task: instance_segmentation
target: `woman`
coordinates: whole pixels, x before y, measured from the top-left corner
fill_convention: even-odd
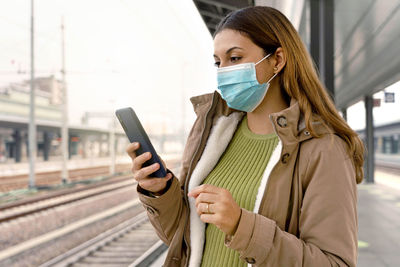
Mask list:
[[[234,11],[221,21],[214,36],[215,61],[218,68],[218,84],[222,97],[217,93],[192,98],[197,119],[189,135],[183,157],[181,176],[179,180],[170,172],[165,178],[153,178],[147,177],[160,167],[156,164],[142,169],[142,164],[152,156],[145,154],[134,157],[138,144],[130,144],[127,151],[133,160],[133,174],[138,183],[139,196],[158,235],[169,247],[165,266],[243,266],[250,264],[261,266],[355,266],[357,255],[357,198],[356,183],[361,183],[363,176],[363,144],[340,116],[317,76],[309,56],[296,31],[284,15],[272,8],[258,6]]]

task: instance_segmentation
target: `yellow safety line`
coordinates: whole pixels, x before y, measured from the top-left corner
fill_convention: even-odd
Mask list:
[[[358,247],[360,248],[364,248],[369,247],[369,243],[368,243],[364,241],[358,240]]]

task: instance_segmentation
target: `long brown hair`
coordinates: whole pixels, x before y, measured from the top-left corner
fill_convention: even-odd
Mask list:
[[[262,6],[255,6],[242,9],[233,12],[227,15],[220,23],[215,31],[214,36],[224,29],[232,29],[244,34],[250,38],[255,44],[264,49],[265,53],[274,53],[278,47],[282,47],[287,59],[286,66],[280,71],[280,87],[290,98],[294,98],[298,101],[300,109],[304,116],[307,128],[313,136],[318,137],[312,125],[313,120],[320,118],[325,125],[329,125],[346,143],[348,147],[348,152],[352,158],[356,173],[356,179],[357,183],[361,182],[363,178],[364,146],[357,133],[353,131],[339,114],[334,104],[323,85],[319,79],[312,60],[296,30],[287,18],[280,12],[274,8]]]

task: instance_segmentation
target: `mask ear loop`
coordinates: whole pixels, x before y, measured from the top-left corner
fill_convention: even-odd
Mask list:
[[[266,82],[269,83],[270,83],[271,80],[277,76],[279,72],[277,72]]]
[[[267,55],[256,63],[254,64],[256,65],[260,63],[262,61],[267,58],[271,55],[271,53]],[[268,81],[267,83],[271,83],[269,82],[280,72],[276,72]]]
[[[272,54],[269,54],[267,55],[260,60],[256,63],[254,64],[256,65],[263,61],[263,60],[267,58]]]

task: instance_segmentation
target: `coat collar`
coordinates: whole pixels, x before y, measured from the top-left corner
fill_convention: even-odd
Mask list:
[[[312,137],[309,131],[306,127],[305,121],[297,100],[291,97],[290,105],[289,107],[279,112],[270,114],[269,118],[274,126],[275,131],[284,145],[300,142],[310,139]],[[217,109],[220,114],[227,116],[234,112],[239,112],[244,114],[244,112],[233,109],[228,106],[217,91],[213,93],[192,97],[191,100],[195,113],[199,116],[201,115],[202,111],[207,110],[211,105],[214,98],[218,101]],[[322,122],[318,115],[314,115],[312,124],[315,132],[318,136],[334,132],[332,129]]]

